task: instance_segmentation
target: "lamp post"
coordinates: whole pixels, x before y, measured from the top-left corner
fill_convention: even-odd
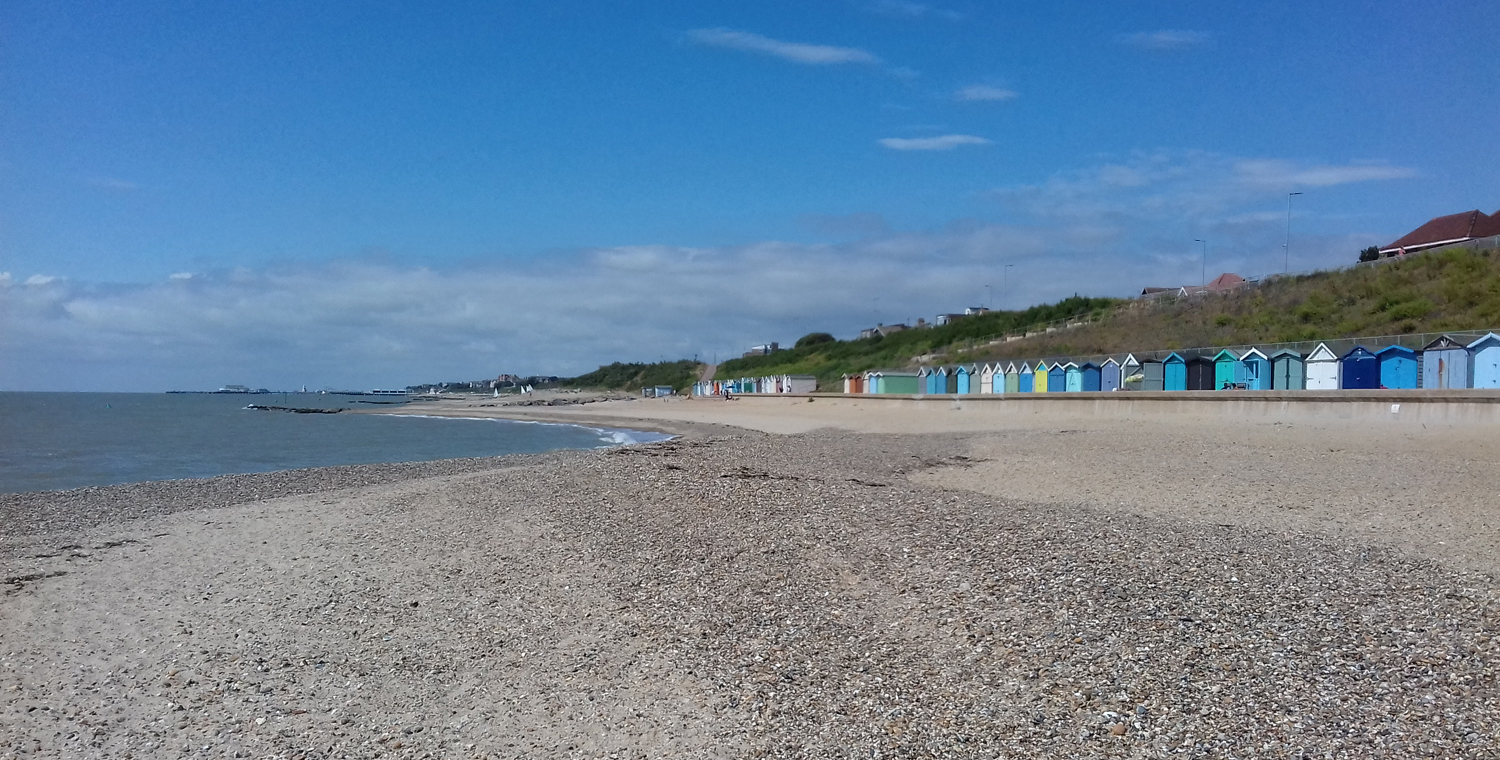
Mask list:
[[[988,285],[985,286],[987,293],[987,298],[985,306],[987,309],[993,306],[993,295],[992,286]]]
[[[1284,245],[1284,274],[1289,273],[1289,246],[1291,218],[1291,197],[1304,194],[1300,192],[1288,192],[1286,237]]]
[[[1202,281],[1201,284],[1206,286],[1206,240],[1198,239],[1194,239],[1194,242],[1199,242],[1203,244],[1202,260],[1200,276]]]

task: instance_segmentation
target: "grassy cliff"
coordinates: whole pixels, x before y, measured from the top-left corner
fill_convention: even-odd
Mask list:
[[[613,363],[581,376],[563,380],[558,384],[563,387],[636,391],[644,387],[661,385],[670,386],[680,392],[689,387],[697,378],[701,365],[689,359],[669,362],[647,363]]]

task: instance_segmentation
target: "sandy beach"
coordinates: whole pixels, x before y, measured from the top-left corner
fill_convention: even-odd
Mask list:
[[[504,458],[322,469],[0,497],[0,757],[1500,757],[1500,520],[1492,493],[1498,442],[1491,426],[1259,421],[1229,427],[1212,418],[1111,419],[1039,415],[1020,420],[784,399],[739,401],[619,401],[552,407],[498,407],[482,401],[439,402],[406,412],[496,416],[659,430],[682,436],[668,443]]]

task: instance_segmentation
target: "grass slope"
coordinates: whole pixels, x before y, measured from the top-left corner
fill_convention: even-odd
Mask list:
[[[624,363],[616,362],[580,376],[560,381],[559,385],[564,387],[636,391],[644,387],[663,385],[670,386],[679,392],[689,387],[697,378],[701,364],[690,360],[680,360],[671,362],[645,363]]]
[[[994,346],[967,344],[951,345],[943,358],[952,362],[1093,355],[1188,348],[1296,342],[1370,336],[1490,329],[1500,325],[1500,250],[1459,250],[1416,255],[1402,262],[1276,279],[1224,296],[1211,296],[1153,304],[1144,301],[1110,314],[1094,324]]]
[[[998,312],[970,317],[939,327],[894,333],[888,337],[827,342],[817,342],[766,356],[748,357],[726,361],[717,366],[718,379],[779,374],[808,374],[818,376],[820,390],[838,390],[842,374],[874,369],[888,369],[912,366],[917,358],[946,350],[951,346],[1013,332],[1081,314],[1103,314],[1123,302],[1118,299],[1073,296],[1053,304],[1035,306],[1023,311]]]

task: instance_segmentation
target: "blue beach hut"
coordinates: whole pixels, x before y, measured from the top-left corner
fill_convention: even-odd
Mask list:
[[[1048,378],[1048,388],[1049,392],[1065,392],[1068,390],[1067,385],[1067,374],[1065,366],[1060,363],[1054,362],[1052,366],[1047,372]]]
[[[924,392],[928,394],[935,394],[941,392],[937,384],[938,380],[936,376],[937,371],[935,368],[923,367],[919,372],[919,387]]]
[[[1106,391],[1116,391],[1121,387],[1121,364],[1111,357],[1107,359],[1100,367],[1100,385],[1099,390]]]
[[[1272,383],[1272,367],[1270,359],[1262,351],[1252,348],[1243,354],[1240,360],[1240,380],[1248,390],[1270,390]]]
[[[1224,389],[1231,388],[1241,381],[1238,376],[1240,367],[1239,357],[1227,349],[1222,349],[1214,358],[1214,376],[1213,389]]]
[[[1389,389],[1414,389],[1418,387],[1418,365],[1415,351],[1398,345],[1393,345],[1376,352],[1379,370],[1379,387]]]
[[[1374,353],[1363,347],[1357,345],[1339,359],[1341,366],[1341,388],[1346,389],[1375,389],[1379,387],[1379,362]]]
[[[1163,385],[1162,390],[1171,391],[1183,391],[1187,389],[1187,381],[1186,362],[1184,358],[1173,351],[1163,362]]]
[[[1420,388],[1431,389],[1468,388],[1470,380],[1470,355],[1466,346],[1449,336],[1444,335],[1423,347],[1421,365],[1422,369]]]
[[[971,379],[973,375],[973,368],[961,365],[954,370],[954,377],[955,393],[960,394],[967,394],[971,393]]]
[[[1034,372],[1032,368],[1029,364],[1023,363],[1020,368],[1017,374],[1017,392],[1022,393],[1031,393],[1035,392],[1034,383]]]
[[[1102,375],[1101,368],[1097,365],[1091,362],[1085,362],[1080,368],[1082,386],[1081,390],[1085,392],[1096,392],[1101,390],[1102,382]]]
[[[1470,376],[1472,388],[1500,388],[1500,335],[1489,333],[1468,345],[1471,365]]]

